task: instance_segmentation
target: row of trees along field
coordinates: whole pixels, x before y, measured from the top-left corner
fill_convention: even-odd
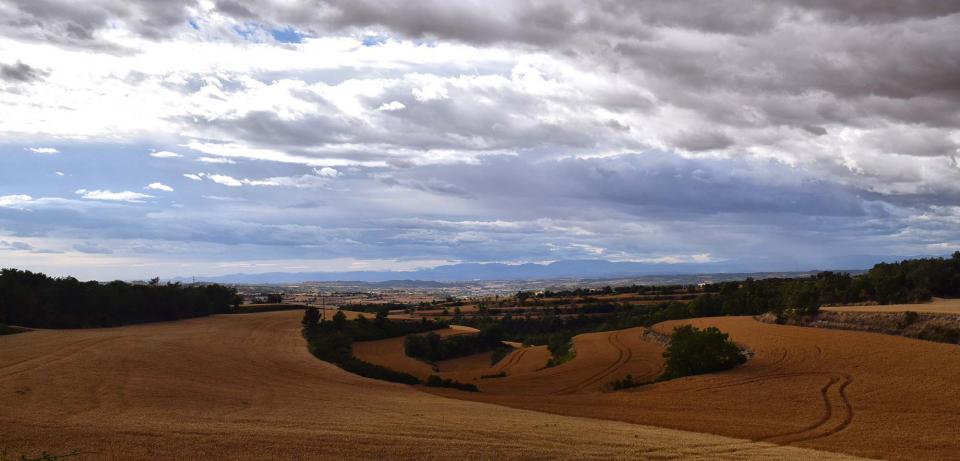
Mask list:
[[[461,383],[431,375],[426,382],[422,382],[418,377],[364,361],[354,356],[352,352],[352,342],[375,340],[426,332],[447,327],[446,323],[430,321],[425,318],[418,322],[397,322],[387,319],[387,309],[380,309],[372,321],[362,315],[351,321],[346,318],[342,311],[338,311],[330,321],[323,321],[318,310],[314,307],[309,307],[304,312],[302,334],[307,341],[310,352],[319,359],[333,363],[345,370],[365,377],[407,384],[423,384],[433,387],[446,387],[475,392],[479,390],[475,385]]]
[[[72,277],[54,278],[38,273],[4,268],[0,273],[0,324],[40,328],[72,328],[117,326],[127,324],[174,320],[236,311],[240,301],[234,289],[217,284],[203,285],[160,284],[157,278],[146,284],[133,284],[120,281],[106,283],[94,282],[81,282]]]
[[[690,303],[691,316],[698,316],[761,314],[767,312],[781,313],[789,309],[801,315],[813,315],[821,305],[872,302],[882,304],[916,303],[929,301],[933,297],[960,297],[960,252],[956,252],[949,258],[932,258],[905,260],[900,262],[878,264],[865,273],[855,276],[844,273],[823,272],[811,277],[795,279],[770,279],[756,280],[750,279],[740,282],[729,282],[707,285],[704,289],[708,294],[697,298]]]
[[[507,313],[500,319],[488,316],[463,318],[461,323],[483,330],[494,328],[503,339],[538,345],[549,344],[551,336],[558,334],[572,335],[594,331],[604,331],[651,325],[667,320],[724,315],[757,315],[770,312],[783,316],[804,316],[816,314],[822,305],[873,302],[881,304],[919,302],[927,301],[932,297],[960,297],[960,251],[947,258],[914,259],[890,264],[878,264],[865,273],[855,276],[844,273],[824,272],[806,278],[777,278],[716,283],[704,286],[702,295],[690,301],[669,301],[648,305],[635,305],[606,301],[596,309],[589,303],[581,304],[561,312],[565,314],[581,313],[575,316],[548,311],[537,316],[514,316]],[[592,308],[579,311],[581,305]],[[601,312],[605,315],[582,315]]]

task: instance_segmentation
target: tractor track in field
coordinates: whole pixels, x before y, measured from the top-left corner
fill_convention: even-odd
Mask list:
[[[605,377],[608,376],[627,363],[632,357],[632,352],[630,348],[623,345],[620,341],[619,336],[620,332],[613,332],[607,336],[608,342],[617,350],[618,354],[617,359],[610,365],[582,381],[570,386],[558,390],[555,394],[569,394],[574,393],[594,384]]]
[[[526,355],[527,349],[523,348],[517,351],[511,355],[507,362],[500,369],[501,372],[506,372],[520,362],[520,361],[525,353]]]

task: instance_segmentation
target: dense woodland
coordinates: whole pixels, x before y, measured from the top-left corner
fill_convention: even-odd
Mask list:
[[[214,284],[202,285],[160,284],[156,278],[147,284],[135,284],[119,281],[106,283],[94,282],[81,282],[72,277],[53,278],[40,273],[3,268],[0,272],[0,324],[40,328],[72,328],[117,326],[127,324],[174,320],[235,311],[240,301],[234,289]]]

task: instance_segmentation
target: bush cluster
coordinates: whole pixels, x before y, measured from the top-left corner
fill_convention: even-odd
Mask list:
[[[559,365],[568,361],[575,357],[575,352],[572,347],[572,335],[565,332],[559,332],[549,336],[547,347],[551,354],[551,358],[547,362],[546,367],[553,367]]]
[[[960,329],[933,325],[927,325],[916,337],[919,339],[946,343],[957,344],[960,340]]]
[[[479,390],[476,385],[469,383],[462,383],[449,379],[443,379],[436,375],[430,375],[425,384],[430,387],[437,387],[458,389],[459,390],[473,392],[478,392]]]
[[[720,371],[732,368],[746,362],[746,357],[737,345],[728,339],[728,335],[713,326],[702,330],[690,325],[684,325],[675,328],[671,337],[671,341],[663,355],[665,362],[664,373],[657,379],[662,381],[681,377]]]
[[[627,374],[623,379],[613,381],[607,385],[608,388],[614,391],[626,389],[640,386],[642,383],[637,382],[631,374]]]

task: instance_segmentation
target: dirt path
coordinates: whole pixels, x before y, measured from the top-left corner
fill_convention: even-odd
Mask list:
[[[607,421],[553,415],[434,396],[406,386],[365,379],[347,373],[310,356],[299,333],[300,311],[210,317],[177,322],[107,329],[33,332],[0,337],[0,449],[12,454],[62,453],[76,448],[97,453],[79,460],[182,459],[262,460],[267,459],[446,459],[450,453],[467,453],[473,459],[840,459],[829,454],[737,439]]]

